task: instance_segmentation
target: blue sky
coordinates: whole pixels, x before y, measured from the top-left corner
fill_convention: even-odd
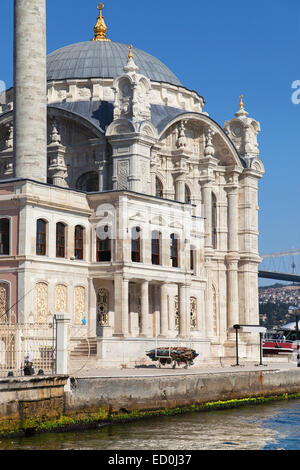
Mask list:
[[[244,95],[245,107],[249,114],[261,123],[262,132],[259,137],[261,156],[267,172],[260,184],[260,253],[269,253],[300,247],[299,187],[300,169],[300,106],[292,103],[292,82],[300,79],[300,0],[253,0],[249,2],[238,0],[185,1],[173,0],[147,2],[139,0],[106,0],[104,14],[108,29],[108,36],[114,41],[131,44],[161,59],[180,79],[184,86],[195,90],[206,99],[205,111],[223,126],[224,122],[232,117],[238,108],[240,93]],[[47,0],[47,47],[49,52],[68,44],[92,39],[97,13],[97,0]],[[0,79],[12,86],[13,22],[13,0],[2,0],[0,20]]]

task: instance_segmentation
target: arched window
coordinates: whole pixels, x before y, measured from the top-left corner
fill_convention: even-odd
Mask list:
[[[3,218],[1,219],[0,220],[0,255],[9,255],[10,253],[10,220],[7,218]]]
[[[82,226],[78,225],[75,227],[74,238],[74,253],[75,259],[79,260],[83,260],[83,256],[84,236],[84,229]]]
[[[47,233],[47,223],[44,219],[39,219],[38,221],[37,219],[36,232],[36,255],[43,256],[47,255],[46,254]]]
[[[185,203],[190,204],[191,204],[191,192],[188,186],[186,184],[185,187]]]
[[[193,271],[194,271],[195,265],[195,249],[192,245],[190,248],[190,270]]]
[[[109,235],[109,226],[105,226],[100,228],[101,235],[97,237],[97,262],[110,262],[111,260],[111,239]]]
[[[65,252],[66,245],[65,242],[66,228],[65,224],[61,223],[57,223],[56,226],[56,257],[60,258],[64,258],[66,253]]]
[[[171,234],[170,239],[170,255],[172,266],[173,267],[177,267],[179,266],[178,257],[178,239],[176,235],[177,234]]]
[[[141,262],[141,239],[140,237],[141,231],[140,227],[133,227],[131,233],[131,258],[133,262]]]
[[[211,235],[212,239],[212,245],[213,249],[217,249],[217,200],[215,195],[213,193],[212,195],[212,208],[211,227],[212,231]]]
[[[156,231],[153,231],[152,234],[152,238],[151,242],[152,246],[151,248],[152,258],[152,264],[155,265],[160,265],[160,261],[161,243],[161,236],[160,232]]]
[[[155,193],[156,197],[164,198],[163,197],[163,185],[161,181],[158,177],[156,177],[155,182]]]
[[[87,193],[96,192],[100,191],[99,190],[99,180],[98,173],[94,171],[86,173],[79,178],[76,185],[76,189]]]

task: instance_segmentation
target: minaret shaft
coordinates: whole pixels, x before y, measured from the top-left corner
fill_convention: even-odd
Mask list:
[[[27,178],[43,182],[47,181],[47,83],[46,70],[46,0],[14,0],[14,171],[17,178]]]

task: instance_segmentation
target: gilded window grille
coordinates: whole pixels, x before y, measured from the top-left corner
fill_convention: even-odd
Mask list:
[[[101,288],[100,288],[97,293],[97,322],[99,326],[105,327],[109,326],[109,294],[107,289]]]

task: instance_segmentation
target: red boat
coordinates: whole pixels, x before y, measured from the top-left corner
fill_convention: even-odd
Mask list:
[[[265,335],[263,342],[263,352],[264,356],[269,355],[287,354],[287,353],[291,354],[295,352],[297,348],[297,341],[296,322],[290,323],[274,330],[275,331],[268,331]]]

